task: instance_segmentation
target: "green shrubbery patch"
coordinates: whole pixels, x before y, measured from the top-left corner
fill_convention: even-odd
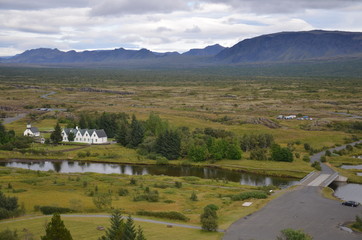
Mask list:
[[[268,194],[262,191],[253,191],[249,192],[245,192],[238,194],[233,195],[233,194],[221,196],[224,197],[229,197],[234,201],[242,201],[253,198],[260,199],[266,199],[268,196]]]
[[[187,217],[183,214],[175,211],[165,212],[153,212],[149,211],[141,210],[136,212],[138,213],[136,214],[143,216],[150,216],[154,217],[165,218],[174,220],[189,221],[189,218]]]
[[[52,206],[40,206],[39,209],[42,213],[46,215],[50,215],[55,213],[59,213],[60,214],[73,212],[73,210],[69,208],[58,207]]]

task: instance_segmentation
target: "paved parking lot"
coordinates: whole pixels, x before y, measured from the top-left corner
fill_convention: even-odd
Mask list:
[[[300,186],[296,189],[286,193],[271,202],[261,210],[248,217],[239,220],[232,225],[225,234],[223,240],[275,240],[279,235],[281,230],[286,228],[301,229],[312,236],[314,240],[362,240],[362,234],[349,233],[340,229],[339,225],[349,221],[353,221],[356,215],[362,216],[362,206],[355,208],[342,206],[340,202],[323,198],[319,193],[319,187],[304,186]]]

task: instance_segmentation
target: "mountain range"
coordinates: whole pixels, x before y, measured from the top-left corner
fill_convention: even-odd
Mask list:
[[[57,49],[42,48],[29,50],[12,57],[0,59],[0,63],[39,64],[48,64],[57,65],[77,63],[78,64],[122,64],[126,63],[130,61],[141,64],[154,62],[160,65],[166,65],[172,62],[191,62],[195,64],[229,64],[252,63],[296,62],[312,60],[324,60],[354,58],[362,58],[362,33],[358,32],[326,31],[319,30],[294,32],[283,32],[265,35],[243,40],[228,49],[218,44],[201,49],[192,49],[182,54],[175,52],[169,52],[163,53],[153,52],[147,49],[133,50],[128,50],[121,48],[110,50],[101,50],[77,52],[73,50],[65,52]]]

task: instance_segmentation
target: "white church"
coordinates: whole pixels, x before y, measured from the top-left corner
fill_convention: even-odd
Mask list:
[[[74,135],[74,140],[73,142],[81,143],[96,144],[104,144],[108,142],[107,136],[104,130],[102,129],[98,130],[94,129],[79,129],[77,126],[74,130],[74,128],[66,128],[62,130],[63,143],[64,142],[69,142],[69,136],[72,132]]]
[[[28,123],[27,126],[26,130],[24,132],[24,136],[37,137],[41,136],[40,135],[40,132],[37,127],[32,127],[30,123]]]

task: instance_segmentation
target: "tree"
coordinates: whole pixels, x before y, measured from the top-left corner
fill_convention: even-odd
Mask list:
[[[127,123],[122,123],[120,126],[119,130],[118,128],[118,133],[116,135],[116,139],[117,143],[119,143],[123,146],[127,146],[127,145],[129,141],[128,137],[127,137],[129,134],[129,129],[126,124]]]
[[[71,142],[73,142],[75,138],[75,134],[72,132],[70,132],[68,136],[68,140]]]
[[[93,202],[98,209],[103,209],[111,206],[112,204],[112,196],[110,194],[106,193],[97,193],[93,198]]]
[[[197,162],[206,161],[208,157],[209,153],[207,147],[205,145],[197,146],[199,145],[194,145],[190,147],[188,154],[188,156],[192,161]]]
[[[148,134],[153,136],[157,136],[165,132],[168,128],[168,123],[167,121],[163,121],[158,115],[152,112],[151,112],[148,119],[145,124],[146,126],[147,132]]]
[[[202,229],[206,231],[217,231],[218,224],[217,223],[217,217],[218,219],[217,212],[218,208],[217,206],[213,204],[209,204],[204,208],[204,212],[200,215],[200,221],[202,225]]]
[[[304,149],[307,151],[311,150],[311,148],[310,144],[306,143],[304,145]]]
[[[144,128],[140,122],[136,119],[135,115],[133,115],[132,118],[132,120],[130,128],[131,129],[130,131],[129,142],[129,146],[134,148],[138,146],[141,142],[142,143],[144,136]]]
[[[259,148],[257,148],[253,150],[250,153],[250,159],[255,160],[266,160],[268,159],[267,155],[267,151],[265,149]]]
[[[156,140],[156,149],[157,153],[158,153],[165,157],[169,160],[173,160],[179,158],[181,150],[181,139],[179,135],[176,131],[170,131],[166,130],[165,132],[160,134]]]
[[[130,215],[129,215],[125,224],[124,233],[123,239],[126,240],[135,240],[136,238],[136,232],[133,219],[132,219]]]
[[[305,233],[300,230],[296,230],[288,228],[281,231],[281,236],[277,237],[277,240],[312,240],[312,237],[309,235]]]
[[[235,144],[229,144],[227,150],[226,154],[226,158],[232,160],[240,160],[242,157],[242,155],[240,147]]]
[[[146,240],[145,236],[144,236],[142,228],[139,226],[138,225],[137,234],[136,240]]]
[[[113,211],[110,221],[111,222],[111,226],[106,230],[106,234],[99,239],[101,240],[119,240],[123,239],[123,235],[125,227],[124,224],[120,210],[117,209]]]
[[[0,234],[0,240],[18,240],[20,239],[18,235],[16,230],[14,231],[12,231],[8,229],[1,231]]]
[[[65,226],[63,221],[62,221],[59,213],[55,213],[52,218],[51,220],[52,221],[48,223],[46,227],[46,235],[41,237],[41,240],[73,240],[73,239],[69,231]]]
[[[271,154],[272,160],[276,161],[291,162],[293,161],[293,155],[289,148],[283,148],[281,147],[277,144],[273,144],[273,145],[271,148]]]
[[[54,131],[52,132],[50,137],[53,143],[55,144],[59,144],[62,140],[62,131],[60,126],[58,122],[54,128]]]

